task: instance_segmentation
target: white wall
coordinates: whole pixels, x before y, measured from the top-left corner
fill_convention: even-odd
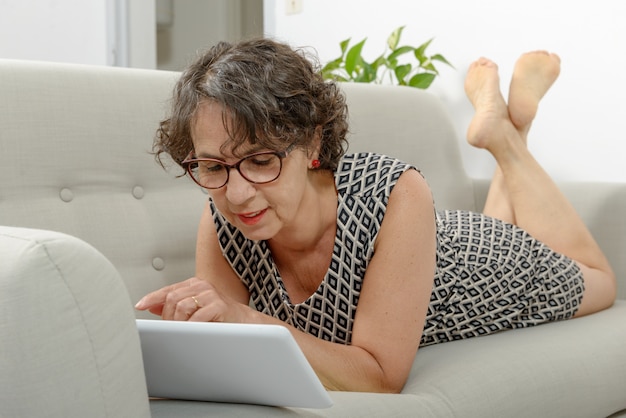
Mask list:
[[[72,0],[57,1],[53,0],[0,0],[0,58],[6,58],[102,64],[107,64],[107,6],[105,0],[94,1]]]
[[[155,17],[154,0],[0,0],[0,58],[21,59],[100,65],[117,65],[144,68],[155,68],[156,64]]]
[[[468,65],[479,56],[487,56],[499,64],[505,98],[513,64],[521,52],[538,49],[547,49],[558,53],[562,60],[561,76],[544,99],[530,136],[530,148],[541,162],[556,179],[626,181],[626,171],[623,161],[626,157],[626,78],[623,74],[626,68],[626,1],[616,0],[571,0],[567,2],[539,0],[502,1],[498,0],[442,0],[436,1],[396,0],[375,1],[367,0],[302,0],[302,13],[286,15],[285,0],[265,0],[265,34],[288,42],[294,46],[313,46],[323,62],[339,56],[338,42],[351,36],[355,41],[368,37],[364,53],[372,58],[383,50],[387,35],[398,26],[406,25],[402,41],[408,44],[417,45],[435,36],[428,52],[440,52],[456,66],[455,70],[442,67],[441,76],[430,89],[441,97],[454,116],[462,147],[466,169],[471,175],[489,178],[494,164],[488,155],[467,145],[463,138],[473,110],[463,94],[463,80]]]

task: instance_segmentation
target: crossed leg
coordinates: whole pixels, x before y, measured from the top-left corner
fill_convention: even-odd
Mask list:
[[[465,83],[466,92],[476,111],[468,130],[468,141],[471,145],[485,149],[492,154],[498,165],[485,209],[485,214],[516,224],[553,249],[575,260],[581,268],[585,282],[585,293],[577,316],[604,309],[614,302],[616,291],[616,280],[609,263],[593,237],[570,203],[530,153],[526,145],[526,136],[536,112],[539,101],[559,74],[558,56],[542,52],[534,52],[522,56],[516,65],[512,83],[508,107],[499,89],[499,78],[496,64],[483,57],[470,66]]]
[[[560,72],[560,58],[555,54],[551,54],[544,51],[536,51],[522,54],[516,63],[510,84],[508,106],[509,117],[526,145],[527,136],[537,111],[539,102],[557,78]],[[484,210],[486,214],[511,223],[516,223],[514,210],[507,195],[508,193],[500,167],[498,165],[492,179]],[[467,83],[471,82],[469,77]]]

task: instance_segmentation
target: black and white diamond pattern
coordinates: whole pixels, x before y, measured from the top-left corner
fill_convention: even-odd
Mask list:
[[[461,211],[442,211],[437,215],[437,268],[425,325],[420,346],[489,334],[505,329],[530,326],[571,317],[577,310],[584,289],[581,272],[573,261],[554,252],[519,228],[480,214]],[[349,345],[363,278],[374,249],[374,244],[384,216],[390,193],[401,174],[411,167],[397,160],[376,154],[344,155],[335,174],[338,196],[337,234],[329,270],[321,285],[309,299],[297,305],[291,304],[266,242],[249,240],[225,220],[211,202],[219,241],[224,255],[249,290],[252,304],[260,311],[277,318],[319,338]]]
[[[352,326],[366,268],[373,254],[373,246],[382,222],[390,192],[399,177],[409,166],[396,160],[375,154],[346,155],[342,160],[335,176],[338,190],[338,215],[336,239],[329,270],[318,290],[308,300],[296,305],[291,303],[270,253],[269,247],[266,242],[248,240],[222,217],[211,203],[223,254],[249,290],[252,304],[260,311],[280,319],[303,331],[325,340],[347,344],[351,341]]]
[[[422,346],[494,333],[501,330],[534,326],[545,322],[571,318],[578,308],[584,289],[581,271],[571,259],[555,252],[516,226],[476,213],[464,211],[439,211],[437,215],[437,269],[421,343]]]

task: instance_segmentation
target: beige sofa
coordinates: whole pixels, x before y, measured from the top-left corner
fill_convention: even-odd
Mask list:
[[[335,406],[321,410],[148,399],[134,317],[150,317],[133,311],[132,304],[147,292],[193,275],[196,226],[206,195],[185,178],[175,178],[179,171],[163,172],[149,153],[154,130],[166,110],[168,97],[177,73],[15,61],[0,61],[0,342],[0,417],[113,417],[300,416],[370,417],[395,416],[436,417],[606,417],[626,410],[626,184],[564,184],[564,189],[600,241],[618,273],[621,299],[609,310],[584,318],[420,349],[402,395],[331,392]],[[408,88],[345,84],[351,111],[351,150],[372,150],[400,157],[421,167],[431,185],[439,208],[480,209],[487,184],[469,178],[462,168],[457,139],[443,106],[428,93]]]

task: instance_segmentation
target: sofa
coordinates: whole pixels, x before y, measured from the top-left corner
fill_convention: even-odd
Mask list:
[[[150,153],[155,128],[168,109],[168,99],[178,74],[173,72],[9,60],[0,61],[0,335],[0,417],[206,417],[210,416],[267,417],[585,417],[626,416],[626,183],[565,183],[561,185],[608,255],[619,280],[619,299],[612,308],[583,318],[421,348],[401,394],[330,392],[335,405],[326,410],[157,399],[148,398],[135,318],[155,318],[132,307],[145,293],[193,275],[197,223],[207,196],[175,166],[163,171]],[[350,110],[350,152],[368,150],[400,157],[420,167],[430,184],[438,208],[481,210],[489,182],[468,177],[463,168],[458,138],[442,103],[428,92],[404,87],[357,84],[344,84]]]

